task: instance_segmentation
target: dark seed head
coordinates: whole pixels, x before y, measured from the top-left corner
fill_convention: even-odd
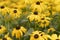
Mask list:
[[[17,13],[17,10],[12,11],[15,13]]]
[[[4,9],[4,6],[1,6],[0,8],[3,9]]]
[[[5,38],[1,39],[4,40],[8,40]]]
[[[60,39],[55,39],[58,40]]]
[[[43,36],[43,34],[40,35]]]
[[[16,27],[16,30],[19,30],[20,28],[21,27]]]
[[[38,1],[35,3],[38,5],[40,5],[40,2]]]
[[[2,28],[1,26],[0,29]]]
[[[44,18],[41,18],[41,20],[44,20]]]
[[[34,15],[38,15],[38,12],[36,11],[35,10]]]
[[[34,38],[38,38],[39,36],[40,35],[36,34],[35,33]]]

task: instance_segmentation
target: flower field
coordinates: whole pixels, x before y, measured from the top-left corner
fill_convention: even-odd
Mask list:
[[[0,40],[60,40],[60,0],[0,0]]]

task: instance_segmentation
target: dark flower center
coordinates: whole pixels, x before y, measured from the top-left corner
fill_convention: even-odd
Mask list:
[[[33,13],[36,15],[38,15],[38,12],[36,11]]]
[[[1,39],[4,40],[8,40],[5,38]]]
[[[43,36],[43,34],[40,35]]]
[[[55,39],[58,40],[60,39]]]
[[[15,13],[17,13],[17,10],[12,11]]]
[[[38,38],[39,36],[40,35],[36,34],[35,33],[34,38]]]
[[[4,6],[1,6],[0,8],[3,9],[4,9]]]
[[[41,18],[41,20],[44,20],[44,18]]]
[[[40,2],[38,1],[35,3],[38,5],[40,5]]]
[[[1,26],[0,29],[2,28]]]
[[[21,27],[16,27],[16,30],[19,30],[20,28]]]

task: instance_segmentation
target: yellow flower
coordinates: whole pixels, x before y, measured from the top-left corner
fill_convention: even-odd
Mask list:
[[[35,1],[33,0],[24,0],[24,3],[27,4],[31,4]]]
[[[10,4],[10,0],[0,0],[0,2],[4,2],[6,6],[7,5]]]
[[[19,28],[21,27],[17,27],[15,28],[14,28],[12,32],[12,36],[16,36],[16,38],[19,38],[24,35],[22,34],[25,33],[27,30],[23,27]]]
[[[20,5],[15,3],[11,3],[8,7],[10,8],[14,8],[19,9],[23,8],[27,5],[21,5],[23,4]]]
[[[46,15],[42,14],[40,16],[40,22],[44,22],[45,20],[49,21],[53,18],[46,17]]]
[[[13,37],[16,36],[16,38],[20,38],[23,34],[21,30],[20,31],[20,27],[17,27],[13,29],[12,34]]]
[[[12,40],[9,36],[9,34],[7,34],[0,40]]]
[[[59,12],[60,12],[60,5],[56,6],[56,11]]]
[[[43,32],[41,32],[40,35],[43,39],[44,37],[44,40],[48,40],[48,38],[47,34],[46,34]]]
[[[54,4],[56,5],[60,5],[60,0],[56,0],[58,1],[54,0]]]
[[[32,14],[28,15],[28,17],[27,18],[31,21],[36,20],[34,21],[39,21],[40,17],[40,15],[39,17],[40,13],[36,11],[35,10]]]
[[[50,16],[51,14],[48,10],[47,11],[40,13],[43,14],[46,16]]]
[[[42,12],[46,10],[47,10],[47,6],[42,2],[44,1],[38,0],[32,4],[31,7],[32,10],[36,10],[40,12]]]
[[[59,40],[59,36],[56,35],[58,34],[52,34],[51,36],[51,40]]]
[[[41,37],[39,33],[39,31],[35,31],[31,33],[33,34],[30,35],[30,40],[43,40],[45,39]]]
[[[48,27],[50,23],[50,21],[45,20],[45,21],[40,23],[40,27],[45,28],[43,27]]]
[[[55,15],[57,11],[52,11],[52,15],[54,16]]]
[[[9,8],[4,5],[4,2],[1,2],[0,5],[0,12],[4,15],[8,13],[9,11],[8,12]]]
[[[47,0],[48,2],[48,10],[50,10],[53,12],[54,10],[55,12],[58,11],[59,13],[59,9],[58,9],[60,4],[60,0],[55,1],[57,0]]]
[[[16,9],[12,8],[14,9],[10,9],[10,15],[12,19],[17,18],[19,18],[21,14],[21,10],[17,9]]]
[[[25,33],[26,33],[27,29],[25,29],[22,25],[20,29],[20,30]]]
[[[44,28],[42,27],[46,27],[49,26],[51,18],[47,17],[45,16],[47,15],[41,14],[40,17],[40,23],[39,21],[40,27]]]
[[[0,27],[0,34],[2,34],[6,32],[6,27],[2,25]]]
[[[48,33],[52,31],[52,32],[57,31],[52,27],[50,28],[49,28],[47,32],[48,32]]]
[[[60,34],[58,38],[60,40]]]

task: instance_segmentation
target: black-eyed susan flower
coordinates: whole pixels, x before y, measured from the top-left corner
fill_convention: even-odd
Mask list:
[[[51,40],[60,40],[60,39],[59,35],[58,37],[57,34],[52,34],[51,36]]]
[[[19,18],[21,14],[21,10],[13,8],[14,9],[9,9],[10,11],[10,15],[12,19],[17,18]]]
[[[16,36],[16,38],[19,38],[24,35],[22,34],[26,32],[26,29],[23,27],[22,26],[20,30],[20,27],[15,27],[17,28],[14,28],[12,32],[12,36]]]
[[[40,27],[44,28],[45,27],[49,26],[50,25],[50,21],[45,20],[45,21],[40,23]]]
[[[12,40],[12,38],[8,36],[10,35],[8,34],[7,34],[0,40]]]
[[[20,30],[24,33],[26,33],[27,29],[22,26],[21,26]]]
[[[46,20],[49,21],[53,18],[48,17],[44,14],[41,14],[40,17],[40,21],[43,22]]]
[[[27,4],[31,4],[36,0],[24,0],[24,3]]]
[[[41,33],[39,31],[35,31],[31,33],[33,34],[30,35],[30,40],[43,40],[45,39],[41,37],[39,33]]]
[[[12,3],[7,7],[12,8],[19,9],[24,8],[25,5],[21,5],[14,3]]]
[[[16,38],[20,38],[23,34],[21,30],[20,31],[20,27],[17,27],[13,29],[12,32],[12,36],[16,36]]]
[[[41,14],[37,11],[32,12],[30,15],[29,14],[27,18],[31,21],[36,20],[34,21],[39,21],[40,17],[39,15]]]
[[[60,12],[60,5],[56,6],[56,11],[59,12]]]
[[[42,12],[46,10],[47,8],[47,7],[43,2],[42,0],[36,0],[31,6],[32,11],[33,10],[36,10],[40,12]]]
[[[50,28],[49,28],[47,32],[50,33],[48,32],[52,32],[57,31],[52,27]]]
[[[48,40],[48,34],[47,34],[43,32],[41,32],[40,35],[43,39],[44,37],[44,40]]]
[[[46,16],[46,15],[41,14],[40,19],[40,24],[39,22],[40,26],[41,27],[43,27],[41,28],[49,26],[51,18],[47,17]]]
[[[10,0],[0,0],[0,2],[4,2],[7,6],[10,2]]]
[[[2,25],[0,27],[0,34],[2,34],[6,32],[6,27]]]
[[[0,5],[0,12],[4,15],[8,13],[9,12],[9,8],[4,5],[4,2],[1,2]]]
[[[55,1],[57,0],[47,0],[48,2],[48,11],[49,9],[52,13],[50,14],[55,15],[56,13],[57,10],[59,13],[59,9],[58,9],[60,4],[60,0]]]
[[[43,14],[48,17],[49,16],[52,14],[47,10],[47,11],[40,13]]]

